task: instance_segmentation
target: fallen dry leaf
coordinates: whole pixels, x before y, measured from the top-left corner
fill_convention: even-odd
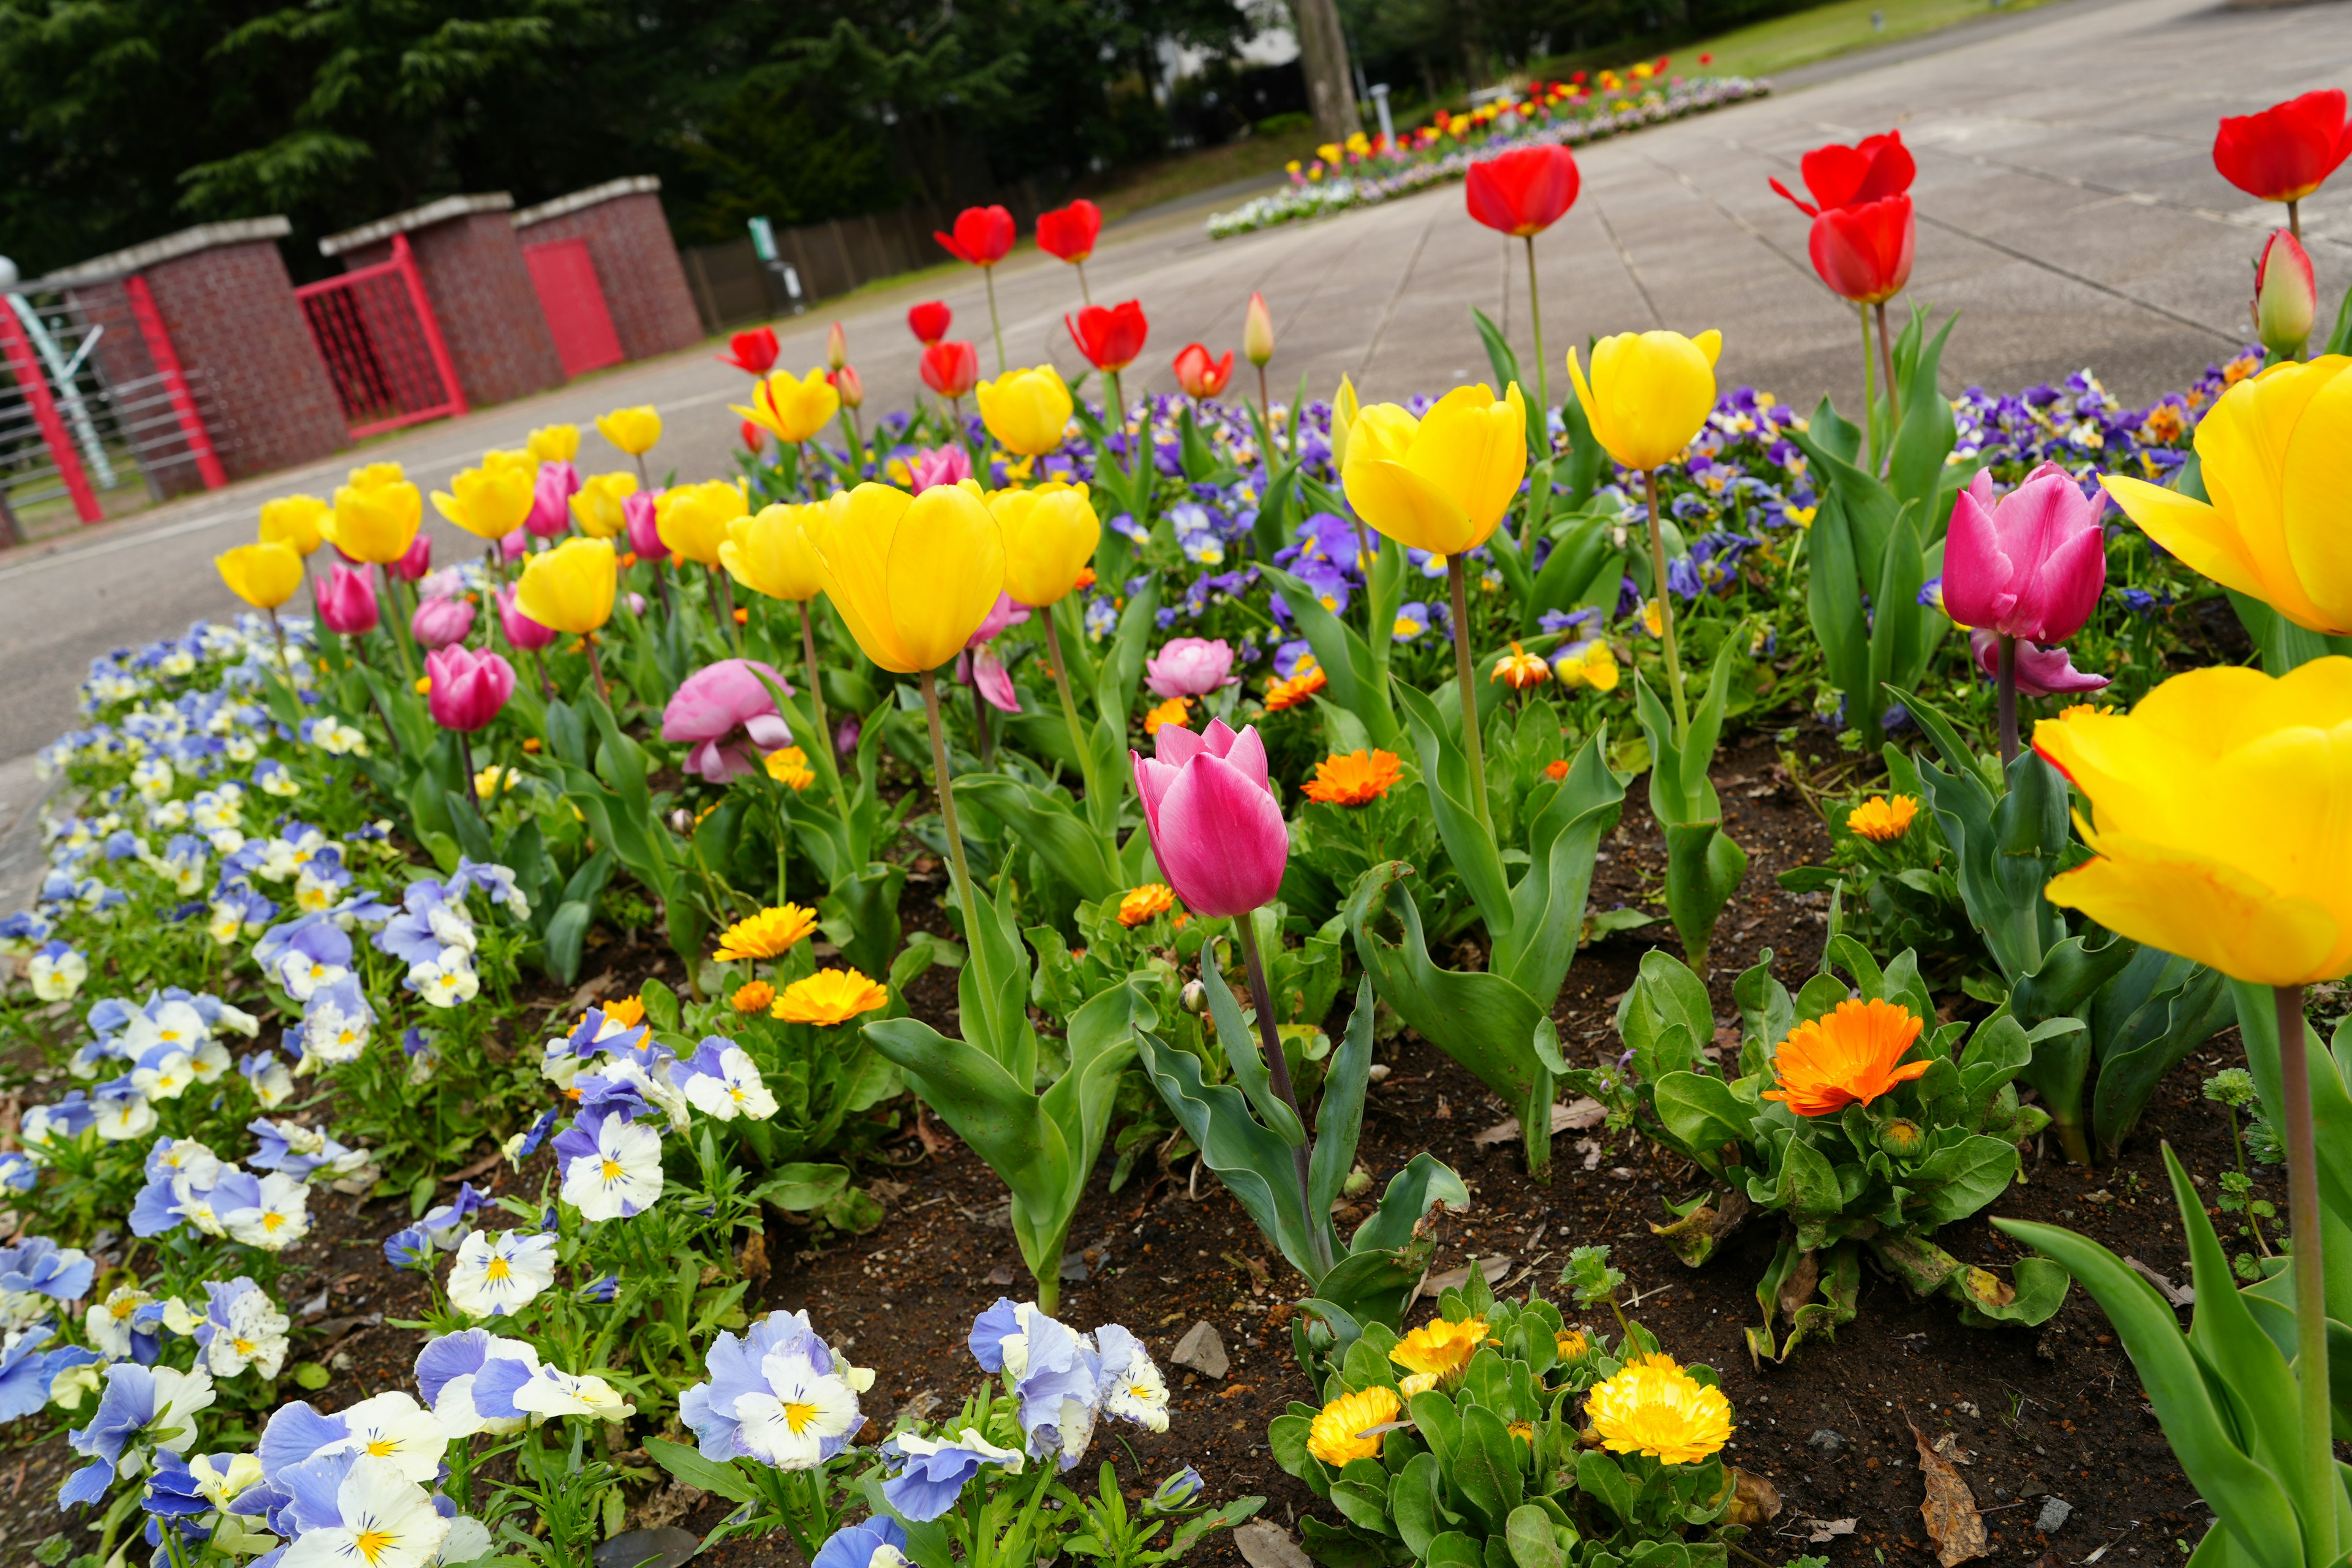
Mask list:
[[[1426,1275],[1416,1288],[1413,1300],[1425,1296],[1434,1299],[1446,1289],[1461,1288],[1469,1279],[1469,1266],[1465,1264],[1442,1272]],[[1478,1259],[1478,1268],[1490,1286],[1508,1270],[1512,1261],[1507,1255]],[[1408,1300],[1408,1310],[1412,1303]]]
[[[1911,1427],[1926,1487],[1921,1513],[1943,1568],[1948,1568],[1988,1554],[1988,1533],[1970,1490],[1949,1460],[1913,1424]]]
[[[1808,1532],[1805,1538],[1808,1544],[1825,1543],[1837,1537],[1849,1536],[1854,1533],[1859,1520],[1852,1517],[1839,1520],[1801,1519],[1797,1521],[1799,1528]]]
[[[1959,1465],[1971,1465],[1975,1457],[1958,1446],[1956,1433],[1947,1432],[1938,1438],[1934,1446],[1936,1452]]]
[[[1568,1104],[1554,1104],[1551,1108],[1551,1131],[1555,1134],[1568,1131],[1583,1131],[1598,1125],[1606,1118],[1606,1109],[1591,1097],[1582,1097]],[[1520,1119],[1513,1116],[1474,1135],[1472,1141],[1475,1145],[1485,1146],[1506,1142],[1519,1138],[1521,1131]]]
[[[1731,1469],[1735,1483],[1735,1493],[1728,1517],[1730,1523],[1750,1529],[1757,1528],[1777,1518],[1782,1510],[1782,1502],[1777,1489],[1770,1480],[1735,1466]]]
[[[2124,1263],[2152,1284],[2166,1300],[2176,1307],[2195,1305],[2194,1287],[2176,1285],[2170,1279],[2135,1258],[2126,1256]]]

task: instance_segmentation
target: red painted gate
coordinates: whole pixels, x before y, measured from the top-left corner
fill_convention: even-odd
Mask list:
[[[294,290],[321,354],[353,439],[443,416],[465,415],[469,409],[404,234],[394,235],[390,259]]]
[[[569,238],[526,247],[523,252],[564,372],[568,377],[622,363],[624,354],[585,240]]]

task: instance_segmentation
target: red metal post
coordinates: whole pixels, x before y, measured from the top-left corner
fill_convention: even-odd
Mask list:
[[[188,388],[173,343],[163,324],[143,275],[134,273],[124,280],[124,288],[135,321],[152,360],[163,382],[173,412],[206,489],[217,489],[227,483],[226,473],[209,440],[209,436]]]
[[[58,414],[45,371],[38,363],[11,302],[0,300],[0,350],[5,352],[10,369],[22,388],[80,521],[86,524],[102,521],[103,513],[89,485],[79,454]]]
[[[469,412],[469,403],[457,374],[432,306],[404,234],[394,234],[392,244],[392,260],[405,283],[422,327],[428,351],[447,395],[454,416],[463,416]]]

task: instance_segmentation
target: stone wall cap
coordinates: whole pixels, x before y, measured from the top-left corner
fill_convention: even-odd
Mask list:
[[[515,213],[511,221],[518,230],[625,196],[658,193],[661,184],[657,176],[642,175],[618,178],[542,203]]]
[[[196,226],[142,244],[64,268],[23,286],[29,289],[59,289],[127,276],[170,260],[211,248],[257,241],[275,241],[291,233],[289,217],[275,215],[262,217],[217,222]]]
[[[509,210],[514,205],[510,193],[499,192],[448,196],[321,239],[318,245],[322,255],[332,257],[390,238],[396,234],[413,231],[451,220],[479,214]]]

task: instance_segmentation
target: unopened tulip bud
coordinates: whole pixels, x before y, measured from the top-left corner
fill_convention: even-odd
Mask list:
[[[1181,1003],[1184,1010],[1194,1015],[1205,1014],[1207,1007],[1207,999],[1204,984],[1196,979],[1187,982],[1181,994]]]
[[[1332,401],[1329,442],[1334,470],[1344,470],[1350,428],[1360,411],[1360,400],[1349,377],[1344,374]]]
[[[827,368],[838,372],[847,363],[845,329],[840,322],[836,321],[831,325],[827,340],[826,357]]]
[[[1254,365],[1262,368],[1269,363],[1275,352],[1275,337],[1270,314],[1260,293],[1253,291],[1246,313],[1243,339],[1244,354]]]
[[[2279,358],[2300,358],[2313,326],[2316,306],[2315,281],[2311,261],[2305,249],[2288,230],[2273,233],[2258,263],[2253,315],[2258,339]]]
[[[845,363],[835,367],[832,381],[842,404],[853,409],[862,406],[863,397],[862,380],[853,367]]]

